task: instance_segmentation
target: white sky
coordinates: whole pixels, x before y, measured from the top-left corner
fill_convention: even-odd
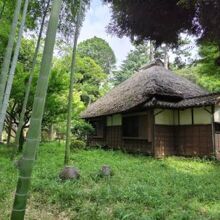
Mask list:
[[[111,15],[111,11],[109,7],[108,9],[108,6],[103,4],[101,0],[92,0],[91,2],[90,9],[91,10],[87,11],[86,18],[83,24],[83,27],[81,31],[79,40],[80,42],[93,37],[95,36],[98,37],[105,39],[109,44],[113,50],[116,56],[117,61],[117,65],[118,67],[121,63],[126,57],[128,53],[133,47],[130,41],[126,36],[121,39],[115,36],[113,36],[107,33],[106,28],[110,21]]]

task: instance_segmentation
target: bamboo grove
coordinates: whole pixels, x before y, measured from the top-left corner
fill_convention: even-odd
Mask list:
[[[24,97],[18,126],[15,138],[14,152],[21,151],[20,142],[21,133],[25,118],[25,113],[27,109],[27,104],[29,99],[30,93],[39,53],[42,43],[44,29],[47,29],[44,42],[44,46],[34,98],[29,127],[21,158],[18,162],[18,170],[19,174],[12,212],[11,215],[11,219],[16,220],[24,219],[29,189],[31,184],[32,172],[37,155],[37,151],[41,138],[41,128],[47,94],[48,86],[51,70],[55,44],[59,21],[60,14],[64,10],[63,5],[69,6],[69,14],[74,27],[74,32],[72,32],[73,39],[73,48],[71,65],[69,68],[71,71],[69,83],[69,96],[67,106],[66,146],[65,155],[65,165],[69,165],[69,151],[71,134],[72,106],[74,75],[76,62],[76,52],[77,42],[85,11],[85,2],[82,0],[76,1],[46,0],[44,1],[39,1],[39,6],[42,10],[42,16],[36,45],[34,55],[33,55],[31,67],[29,71],[30,73],[24,93]],[[24,32],[28,9],[30,4],[34,4],[33,1],[25,0],[17,0],[12,21],[6,49],[1,67],[0,84],[0,136],[1,138],[4,127],[4,123],[6,119],[7,109],[9,105],[10,96],[17,65]],[[4,1],[0,12],[2,17],[7,3]]]

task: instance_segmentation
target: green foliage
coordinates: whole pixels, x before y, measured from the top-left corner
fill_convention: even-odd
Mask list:
[[[71,130],[74,136],[81,140],[86,140],[87,136],[88,135],[94,132],[94,129],[91,124],[86,122],[85,120],[77,118],[76,117],[74,121],[73,119],[73,123],[72,128]]]
[[[185,68],[177,70],[178,71],[176,72],[193,81],[206,89],[211,92],[219,92],[220,90],[220,67],[218,63],[218,60],[220,56],[220,53],[217,45],[212,43],[205,43],[207,44],[203,44],[199,45],[199,50],[200,60],[196,61],[195,62],[194,64],[190,66],[186,66]]]
[[[186,32],[191,33],[199,37],[200,40],[215,42],[220,45],[220,0],[195,0],[191,1],[187,0],[171,0],[167,1],[155,0],[135,1],[111,0],[102,0],[105,2],[110,3],[113,13],[111,22],[109,28],[111,32],[115,33],[119,36],[127,36],[136,41],[149,40],[155,40],[158,45],[162,43],[174,44],[178,45],[178,38],[180,33]]]
[[[134,40],[138,42],[145,40],[155,40],[158,46],[162,44],[162,43],[173,44],[178,42],[178,37],[180,33],[186,30],[192,31],[192,24],[197,25],[191,21],[195,18],[195,10],[193,6],[197,6],[197,4],[192,3],[195,1],[189,1],[188,7],[183,7],[180,3],[179,5],[179,0],[171,0],[163,2],[160,0],[131,1],[115,0],[102,0],[105,2],[110,3],[111,8],[113,13],[111,22],[109,26],[109,31],[116,34],[120,37],[123,36],[127,36]]]
[[[197,70],[200,76],[198,80],[198,83],[202,85],[210,91],[213,92],[219,92],[220,90],[220,66],[218,62],[218,61],[220,57],[220,52],[218,47],[216,44],[208,43],[200,46],[199,55],[201,56],[201,60],[199,62],[197,68],[199,69]]]
[[[102,95],[105,90],[105,86],[107,82],[107,75],[104,73],[102,68],[98,65],[96,63],[94,60],[88,57],[83,57],[77,56],[76,59],[76,71],[74,75],[74,92],[78,93],[80,96],[80,100],[86,105],[94,101],[99,97]],[[70,71],[69,67],[71,62],[71,57],[68,55],[57,61],[53,70],[58,72],[63,73],[62,76],[68,76]]]
[[[113,151],[93,150],[85,150],[74,151],[71,156],[71,163],[80,170],[81,178],[77,181],[68,181],[64,183],[59,180],[58,173],[63,165],[64,149],[64,145],[59,146],[58,142],[40,145],[38,160],[35,167],[31,189],[31,194],[26,219],[74,219],[78,220],[95,219],[126,219],[130,220],[151,219],[175,219],[204,220],[209,219],[218,220],[220,216],[219,204],[220,200],[220,166],[219,162],[210,161],[199,159],[189,159],[178,157],[171,157],[161,160],[157,160],[150,157],[140,156],[134,156]],[[10,151],[6,148],[0,146],[0,173],[1,177],[0,182],[0,211],[2,220],[8,219],[14,190],[17,171],[9,159]],[[110,178],[94,178],[93,174],[97,173],[104,164],[108,164],[112,168],[114,175]]]
[[[122,82],[127,79],[136,71],[143,65],[148,63],[149,61],[149,50],[148,45],[144,43],[145,44],[141,44],[135,47],[135,49],[130,52],[125,60],[122,64],[119,71],[114,71],[113,76],[113,83],[116,85],[120,84]]]
[[[80,112],[91,102],[95,101],[99,97],[105,93],[107,81],[107,75],[103,72],[102,68],[95,63],[95,61],[88,57],[80,58],[82,57],[77,56],[77,68],[75,76],[75,80],[73,98],[73,112],[74,124],[80,120],[79,117]],[[69,66],[70,68],[71,56],[66,56],[63,58],[55,59],[53,68],[50,77],[45,109],[43,122],[43,126],[46,127],[52,124],[64,122],[66,118],[68,89],[68,80],[70,72]],[[15,77],[13,83],[13,87],[10,100],[10,104],[8,112],[10,113],[9,117],[13,120],[13,123],[18,124],[19,117],[24,96],[25,89],[29,76],[29,70],[30,70],[35,47],[34,41],[30,40],[24,39],[22,43],[21,51],[19,55],[19,60],[17,65]],[[38,79],[40,54],[38,58],[38,63],[36,66],[29,99],[25,116],[25,126],[28,126],[30,115],[32,108],[36,84]],[[15,104],[15,108],[12,111]]]
[[[86,143],[84,141],[73,138],[71,141],[71,142],[70,146],[71,150],[77,150],[81,149],[81,150],[86,148]]]
[[[93,59],[98,65],[102,67],[105,73],[109,74],[112,70],[113,69],[116,62],[115,54],[109,45],[106,41],[100,38],[96,37],[92,38],[80,43],[78,46],[77,53],[78,51],[79,56],[84,57],[89,57]]]

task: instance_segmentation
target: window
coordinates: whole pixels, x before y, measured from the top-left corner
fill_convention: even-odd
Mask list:
[[[95,121],[91,121],[91,123],[94,129],[93,136],[96,137],[101,137],[99,138],[103,137],[104,133],[104,124],[102,120],[93,120]]]
[[[132,139],[151,140],[152,133],[151,130],[151,126],[149,126],[148,119],[148,114],[146,113],[135,113],[137,114],[125,115],[124,116],[122,120],[122,135],[124,139],[129,138],[127,139]]]
[[[220,123],[215,123],[215,131],[216,133],[220,133]]]
[[[122,124],[122,118],[121,114],[114,114],[116,115],[108,116],[107,117],[107,125],[108,127],[115,126],[121,126]]]
[[[137,116],[129,116],[127,117],[123,117],[123,137],[139,137],[139,117]]]

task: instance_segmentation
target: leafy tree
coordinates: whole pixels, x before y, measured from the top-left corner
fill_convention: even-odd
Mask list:
[[[80,56],[84,57],[86,56],[92,58],[96,63],[102,67],[105,72],[109,74],[114,67],[116,60],[115,55],[113,51],[109,45],[106,41],[100,38],[96,37],[95,37],[93,38],[92,38],[80,43],[78,46],[77,51]]]
[[[109,27],[110,31],[120,36],[125,35],[137,41],[148,40],[155,40],[158,45],[163,43],[172,44],[178,44],[178,38],[179,34],[186,31],[199,37],[200,40],[213,41],[220,45],[220,1],[218,0],[175,0],[164,1],[160,0],[144,0],[146,1],[139,0],[135,1],[129,0],[104,0],[104,2],[110,3],[113,13],[111,23]]]
[[[77,55],[76,58],[76,71],[74,75],[74,92],[79,92],[80,94],[80,100],[87,105],[92,102],[93,102],[98,98],[105,93],[106,89],[107,79],[107,75],[99,65],[92,59],[88,57],[81,57]],[[66,56],[59,60],[57,60],[54,66],[54,71],[60,72],[63,76],[68,76],[69,72],[69,68],[68,68],[71,64],[71,57],[70,55],[66,55]]]
[[[181,75],[198,84],[202,87],[211,92],[219,92],[220,90],[220,82],[219,78],[220,74],[220,68],[216,59],[216,58],[220,56],[220,53],[217,44],[209,43],[204,43],[199,45],[199,51],[200,59],[195,61],[194,62],[189,64],[185,63],[181,68],[175,70],[175,72]]]
[[[220,52],[217,44],[209,43],[205,43],[207,44],[202,44],[199,49],[199,54],[201,58],[197,63],[198,81],[198,83],[212,92],[219,92],[220,90],[220,68],[217,57],[220,57]]]
[[[4,56],[4,52],[8,42],[8,39],[10,31],[10,27],[12,22],[14,9],[15,9],[15,5],[13,1],[1,0],[0,1],[0,8],[1,6],[0,13],[0,64],[2,64]]]
[[[121,66],[119,71],[114,71],[113,76],[113,81],[114,85],[118,85],[119,84],[130,77],[134,72],[138,70],[141,66],[149,62],[150,60],[149,47],[148,45],[144,43],[145,44],[141,44],[135,47],[135,49],[131,51],[123,62]]]
[[[179,34],[185,30],[191,30],[192,25],[192,21],[195,15],[194,1],[189,1],[186,7],[181,4],[179,0],[171,0],[167,1],[155,0],[146,0],[144,1],[140,0],[136,1],[128,0],[129,1],[121,0],[104,0],[104,2],[111,3],[111,7],[113,12],[111,24],[109,26],[109,31],[116,34],[120,37],[124,35],[130,37],[131,39],[139,42],[145,40],[155,40],[157,45],[164,43],[170,44],[177,43]]]

